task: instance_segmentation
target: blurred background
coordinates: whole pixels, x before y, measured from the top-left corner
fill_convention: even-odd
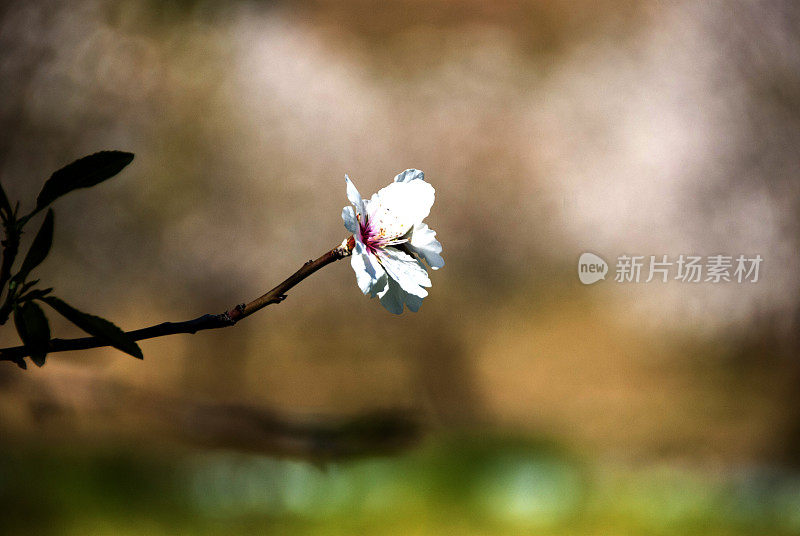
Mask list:
[[[445,268],[432,274],[433,286],[419,313],[394,317],[359,293],[349,262],[336,263],[297,286],[286,300],[229,329],[142,342],[144,362],[109,349],[51,355],[42,369],[0,364],[0,531],[15,534],[800,534],[800,189],[798,185],[800,130],[800,10],[795,2],[714,2],[401,0],[233,1],[38,0],[3,3],[0,15],[0,179],[10,198],[29,210],[49,173],[81,156],[103,149],[131,150],[137,157],[116,179],[58,201],[54,250],[38,274],[61,298],[128,329],[220,312],[254,298],[347,237],[340,218],[346,172],[368,196],[409,166],[422,169],[438,194],[428,221],[444,246]],[[618,255],[760,255],[764,258],[758,283],[579,283],[576,263],[584,250],[600,254],[613,266]],[[52,315],[51,327],[60,338],[80,333]],[[2,347],[19,344],[10,325],[0,332]]]

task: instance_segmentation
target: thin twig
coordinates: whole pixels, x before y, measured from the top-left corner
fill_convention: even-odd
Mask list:
[[[193,334],[199,331],[233,326],[239,321],[267,306],[284,300],[288,291],[306,278],[325,266],[350,255],[353,245],[352,236],[338,246],[316,259],[309,261],[287,279],[260,297],[246,304],[240,304],[221,314],[207,314],[191,320],[180,322],[166,322],[126,333],[133,340],[141,340],[176,334]],[[106,340],[95,337],[84,337],[71,339],[51,339],[47,353],[95,348],[111,346]],[[24,345],[0,349],[0,361],[10,361],[17,362],[31,354]]]

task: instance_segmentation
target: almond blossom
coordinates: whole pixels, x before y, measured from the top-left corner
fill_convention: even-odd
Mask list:
[[[442,247],[435,237],[436,233],[422,221],[428,216],[435,197],[435,189],[424,180],[424,172],[414,169],[408,169],[395,177],[393,182],[376,193],[369,199],[363,199],[351,180],[346,175],[347,196],[352,206],[343,207],[342,216],[345,226],[353,235],[351,265],[356,275],[357,283],[363,293],[378,297],[382,305],[391,313],[401,314],[405,306],[413,312],[418,310],[431,284],[424,262],[434,271],[445,265],[441,255]]]

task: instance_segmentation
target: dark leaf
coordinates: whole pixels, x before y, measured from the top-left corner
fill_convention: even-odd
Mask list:
[[[22,294],[17,300],[21,302],[24,301],[28,301],[37,299],[41,299],[52,291],[53,289],[52,287],[44,289],[36,289],[32,290],[26,294]]]
[[[81,329],[93,336],[116,348],[137,358],[143,359],[142,351],[136,343],[130,337],[114,324],[102,318],[79,311],[58,298],[51,296],[40,298],[59,313]]]
[[[35,280],[29,281],[22,285],[18,292],[21,295],[28,291],[30,289],[38,283],[41,280],[37,279]]]
[[[3,187],[0,182],[0,213],[4,222],[7,218],[12,212],[11,206]]]
[[[36,211],[41,210],[59,197],[75,189],[92,187],[116,175],[134,159],[133,153],[118,151],[103,151],[82,158],[57,171],[48,179],[38,197]]]
[[[18,333],[30,355],[31,359],[36,365],[40,367],[44,365],[48,349],[50,338],[50,329],[46,316],[40,307],[36,304],[32,302],[25,302],[14,309],[14,320]]]
[[[48,255],[52,245],[54,226],[54,216],[51,208],[47,213],[42,225],[29,250],[25,258],[19,271],[15,277],[16,281],[24,281],[28,274],[42,262]]]

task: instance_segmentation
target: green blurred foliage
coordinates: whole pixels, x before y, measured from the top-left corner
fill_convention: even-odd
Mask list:
[[[710,476],[700,471],[659,468],[611,469],[584,463],[571,454],[543,442],[498,437],[457,436],[433,442],[413,453],[391,458],[375,458],[320,467],[301,462],[222,451],[201,453],[182,450],[156,454],[124,450],[102,451],[4,450],[0,459],[0,497],[5,505],[4,528],[11,533],[61,534],[353,534],[438,534],[447,533],[495,535],[518,534],[585,535],[591,534],[724,535],[754,534],[787,535],[800,532],[800,479],[763,470]]]

